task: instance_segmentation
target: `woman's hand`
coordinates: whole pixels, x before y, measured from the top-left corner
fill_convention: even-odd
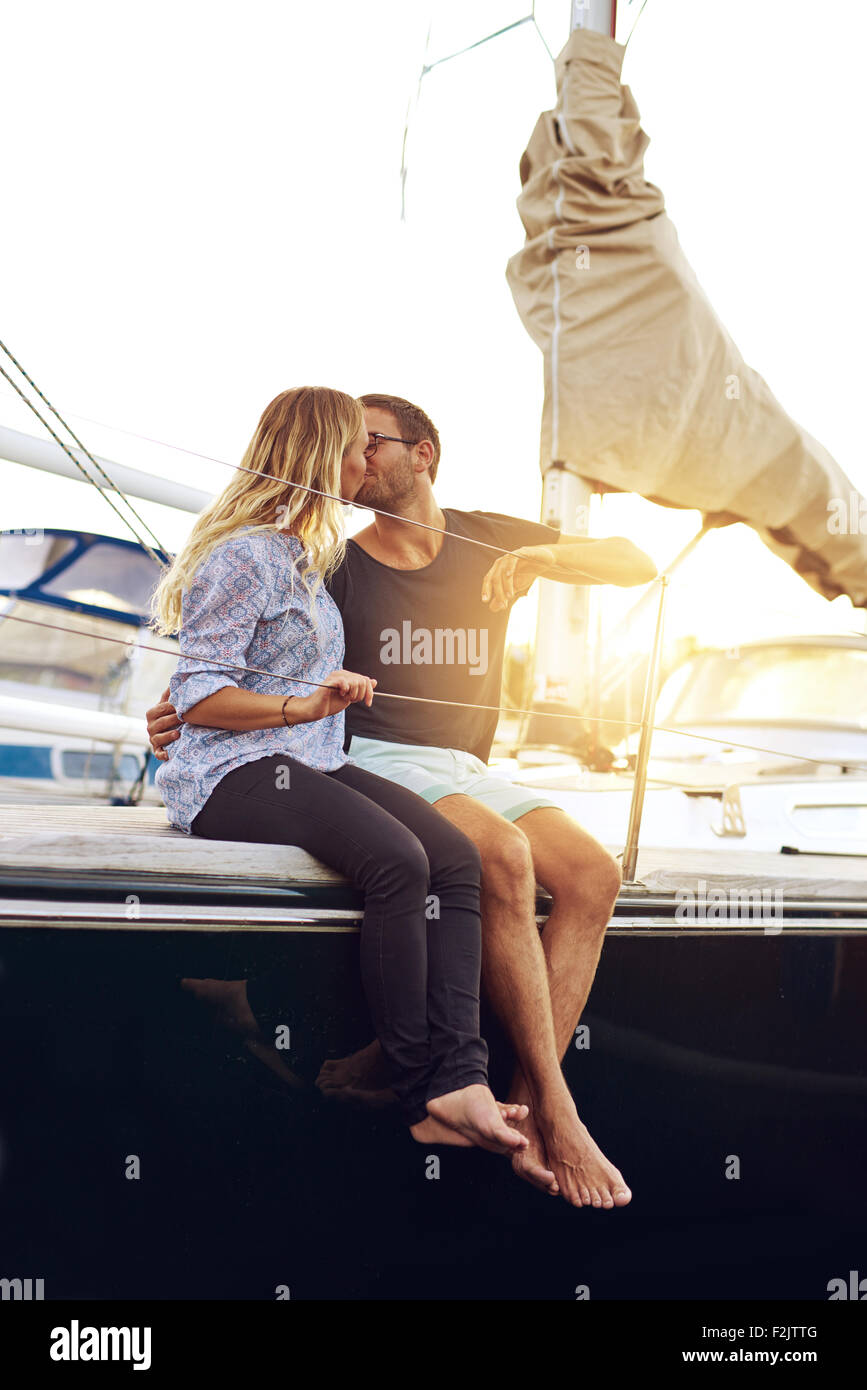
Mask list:
[[[303,711],[300,722],[312,722],[344,710],[349,704],[361,701],[368,707],[372,704],[373,695],[377,680],[339,668],[326,678],[325,687],[317,687],[308,695],[296,702],[295,718]],[[292,717],[292,704],[287,707],[287,713]]]

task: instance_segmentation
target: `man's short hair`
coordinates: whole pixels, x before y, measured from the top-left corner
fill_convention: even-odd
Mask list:
[[[429,417],[421,408],[403,398],[384,394],[366,394],[359,398],[366,408],[389,411],[397,420],[401,437],[418,442],[426,439],[430,441],[434,451],[429,471],[431,482],[435,480],[441,453],[440,441],[438,431]]]

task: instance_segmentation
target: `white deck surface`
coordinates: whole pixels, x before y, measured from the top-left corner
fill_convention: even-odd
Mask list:
[[[188,836],[168,826],[163,808],[35,805],[24,806],[0,806],[0,880],[13,874],[38,876],[41,871],[148,875],[195,880],[201,877],[272,885],[293,880],[309,883],[341,883],[342,877],[296,847],[209,840]],[[714,888],[743,891],[782,888],[787,900],[867,901],[867,856],[789,855],[736,850],[660,849],[639,848],[637,879],[649,892],[672,895],[685,888],[697,893]],[[619,854],[623,846],[608,845],[610,852]],[[636,891],[624,888],[624,897]]]

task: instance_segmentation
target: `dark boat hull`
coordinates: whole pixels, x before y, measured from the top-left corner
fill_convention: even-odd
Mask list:
[[[312,1084],[321,1061],[369,1041],[370,1029],[358,979],[356,934],[348,927],[292,933],[152,930],[123,929],[43,931],[8,927],[1,935],[4,1169],[0,1177],[5,1273],[45,1278],[45,1298],[274,1299],[281,1284],[296,1298],[572,1299],[585,1284],[593,1299],[827,1299],[826,1285],[862,1263],[867,1220],[862,1178],[867,1108],[867,1046],[861,1021],[867,973],[867,939],[849,936],[610,936],[588,1008],[589,1048],[569,1048],[564,1069],[584,1119],[634,1188],[631,1207],[615,1212],[574,1211],[516,1181],[505,1160],[481,1152],[439,1151],[439,1176],[390,1111],[362,1112],[324,1101]],[[183,975],[237,978],[265,970],[284,971],[290,1064],[305,1087],[284,1087],[178,985]],[[493,1074],[501,1088],[512,1064],[508,1045],[489,1022]],[[140,1160],[140,1178],[125,1177],[133,1154]]]

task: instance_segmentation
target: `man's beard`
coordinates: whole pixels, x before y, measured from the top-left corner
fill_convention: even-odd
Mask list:
[[[382,510],[396,512],[400,510],[400,504],[415,493],[415,471],[408,456],[405,461],[398,464],[390,470],[387,478],[382,475],[377,475],[364,480],[361,487],[353,500],[358,505],[376,507]]]

